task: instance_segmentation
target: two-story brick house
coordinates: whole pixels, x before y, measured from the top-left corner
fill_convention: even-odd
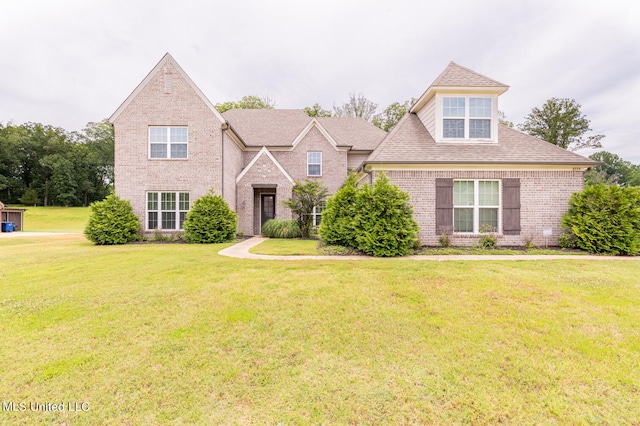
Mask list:
[[[489,226],[500,235],[500,244],[521,246],[528,237],[541,243],[545,231],[555,237],[559,234],[561,216],[566,210],[569,196],[582,188],[583,171],[597,163],[499,124],[498,117],[498,97],[509,87],[451,62],[407,114],[388,134],[359,118],[311,118],[299,110],[230,110],[221,115],[168,53],[110,118],[115,130],[115,180],[118,196],[130,200],[147,233],[157,229],[164,232],[180,230],[186,214],[193,202],[211,189],[222,195],[239,216],[239,231],[249,234],[259,234],[263,223],[271,217],[291,218],[291,212],[280,203],[290,197],[293,183],[304,179],[321,180],[332,194],[340,187],[349,170],[357,170],[364,182],[370,182],[383,170],[394,183],[410,194],[423,244],[436,244],[441,231],[451,232],[455,244],[472,244],[484,226]]]

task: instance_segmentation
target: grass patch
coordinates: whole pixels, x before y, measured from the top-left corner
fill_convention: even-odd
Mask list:
[[[88,412],[0,412],[1,424],[71,424],[75,425],[110,424],[416,424],[632,424],[640,418],[640,405],[636,403],[640,386],[640,284],[636,278],[640,261],[555,260],[528,262],[438,262],[379,260],[347,261],[273,261],[230,259],[216,255],[224,245],[149,245],[93,246],[80,235],[0,240],[0,249],[12,255],[0,270],[1,393],[4,401],[89,402]]]
[[[88,220],[90,211],[88,207],[28,207],[24,214],[24,227],[23,231],[32,232],[83,232],[85,226]]]
[[[318,255],[318,248],[319,240],[311,240],[271,238],[254,247],[249,250],[250,253],[258,254],[279,255]]]

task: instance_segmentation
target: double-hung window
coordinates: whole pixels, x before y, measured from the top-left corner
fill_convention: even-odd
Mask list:
[[[152,159],[184,159],[188,158],[188,127],[177,127],[151,126],[149,129],[149,157]]]
[[[463,233],[498,232],[500,228],[499,218],[500,204],[500,182],[497,180],[455,180],[453,184],[454,218],[454,232]]]
[[[307,152],[307,176],[322,176],[322,152]]]
[[[492,98],[488,97],[442,97],[442,112],[443,122],[442,135],[443,139],[491,139],[492,116],[493,112]]]
[[[183,224],[186,218],[186,214],[189,210],[189,192],[147,192],[147,230],[179,230],[183,228]]]

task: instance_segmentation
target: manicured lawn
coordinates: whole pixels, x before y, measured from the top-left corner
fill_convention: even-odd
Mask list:
[[[256,246],[249,250],[252,253],[257,254],[280,255],[319,255],[318,248],[319,240],[281,239],[271,238]]]
[[[89,218],[89,208],[77,207],[25,207],[28,209],[25,213],[24,220],[24,231],[33,232],[82,232]]]
[[[89,403],[87,412],[0,412],[0,424],[258,424],[633,424],[640,419],[640,283],[637,279],[640,261],[578,261],[443,262],[380,260],[348,261],[287,261],[239,260],[216,255],[222,246],[153,244],[106,247],[92,246],[79,235],[0,240],[3,258],[0,270],[0,393],[3,402]]]

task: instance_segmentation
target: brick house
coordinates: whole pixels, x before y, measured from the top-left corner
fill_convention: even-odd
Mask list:
[[[387,133],[358,118],[311,118],[300,110],[230,110],[221,115],[171,56],[167,53],[110,118],[115,130],[115,182],[118,196],[130,200],[147,233],[157,229],[166,232],[180,230],[186,214],[193,202],[211,189],[222,196],[238,214],[239,230],[248,235],[259,234],[263,223],[271,217],[292,218],[292,213],[280,203],[290,197],[293,183],[305,179],[322,181],[332,194],[339,189],[349,170],[357,171],[364,182],[372,182],[381,171],[410,195],[423,244],[436,245],[441,232],[450,232],[455,245],[475,244],[484,224],[497,232],[501,245],[521,245],[529,238],[538,243],[545,241],[542,233],[551,234],[551,244],[560,233],[560,218],[566,210],[569,196],[582,188],[584,171],[598,163],[499,124],[498,117],[498,97],[509,87],[451,62],[395,127]],[[319,222],[320,208],[313,219]]]

